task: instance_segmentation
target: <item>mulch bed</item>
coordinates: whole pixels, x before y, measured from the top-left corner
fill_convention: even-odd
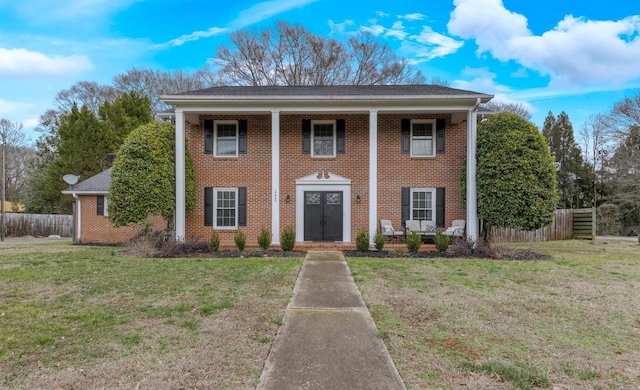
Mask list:
[[[457,258],[453,253],[442,253],[435,251],[422,251],[411,253],[407,252],[381,251],[375,251],[363,252],[349,250],[351,251],[343,251],[344,257],[359,257],[382,258]],[[527,250],[513,250],[504,254],[496,259],[503,260],[551,260],[553,257],[549,255]],[[472,255],[471,257],[478,258],[491,259],[493,258]]]
[[[306,251],[257,250],[240,251],[236,250],[220,250],[211,252],[205,251],[178,255],[178,257],[224,258],[282,258],[297,257],[302,258],[306,255]],[[345,257],[391,258],[417,258],[434,259],[438,258],[447,259],[457,258],[451,253],[441,253],[436,251],[402,252],[384,250],[380,251],[375,250],[366,252],[362,252],[354,250],[343,250],[342,252]],[[549,255],[527,250],[514,250],[500,256],[499,260],[551,260],[553,257]],[[479,258],[492,259],[491,258],[471,255],[471,257]]]

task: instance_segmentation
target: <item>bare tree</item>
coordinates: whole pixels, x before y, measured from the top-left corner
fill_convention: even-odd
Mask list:
[[[119,93],[134,91],[141,95],[149,97],[154,114],[168,108],[169,107],[160,100],[160,95],[167,94],[173,94],[186,91],[201,89],[211,86],[207,78],[207,70],[205,69],[194,74],[190,75],[180,70],[176,70],[172,72],[165,72],[155,69],[133,68],[124,73],[116,75],[113,80],[115,88]]]
[[[518,103],[510,102],[511,103],[503,102],[496,102],[492,101],[481,105],[483,109],[494,112],[509,112],[514,113],[525,119],[530,121],[531,117],[531,114],[528,110],[522,103]]]
[[[640,92],[634,96],[625,98],[621,101],[616,103],[609,115],[608,122],[609,127],[613,132],[616,135],[623,138],[629,135],[633,127],[640,126]]]
[[[408,61],[395,55],[388,46],[377,41],[370,33],[362,32],[345,43],[313,34],[299,25],[290,25],[280,20],[274,27],[259,31],[254,29],[237,31],[229,35],[230,45],[219,45],[214,63],[219,67],[216,84],[265,86],[274,85],[296,86],[303,85],[341,85],[420,84],[426,81],[420,71],[416,71]]]
[[[27,141],[22,123],[18,122],[13,122],[4,118],[0,120],[0,127],[1,157],[2,181],[0,181],[0,185],[2,185],[2,200],[7,200],[14,201],[18,199],[20,191],[25,181],[26,171],[29,158],[33,150],[26,147]],[[5,207],[2,207],[3,212]]]
[[[118,91],[114,87],[101,85],[95,82],[87,81],[81,81],[76,83],[68,89],[62,90],[55,97],[58,112],[70,112],[75,103],[78,107],[87,106],[88,109],[97,115],[99,107],[106,101],[114,101],[118,95]]]

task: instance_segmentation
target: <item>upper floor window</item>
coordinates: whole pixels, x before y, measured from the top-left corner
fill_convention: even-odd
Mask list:
[[[215,121],[214,132],[214,144],[215,156],[220,157],[236,157],[238,154],[238,121]]]
[[[335,121],[312,121],[312,157],[335,157],[336,153],[336,146]]]
[[[411,156],[422,157],[430,157],[435,156],[435,141],[436,137],[435,130],[435,120],[411,120]]]

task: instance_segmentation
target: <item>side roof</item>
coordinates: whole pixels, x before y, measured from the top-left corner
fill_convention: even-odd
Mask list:
[[[85,194],[85,195],[94,194],[108,194],[110,185],[112,168],[109,168],[101,172],[62,191],[63,194],[73,194],[75,193],[80,195]]]

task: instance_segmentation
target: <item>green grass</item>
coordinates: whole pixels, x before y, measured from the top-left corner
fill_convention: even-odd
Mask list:
[[[640,356],[636,349],[640,308],[640,245],[626,242],[592,243],[588,241],[561,241],[534,244],[532,249],[553,255],[554,260],[534,261],[503,261],[476,259],[387,259],[348,258],[348,263],[377,327],[389,335],[384,340],[396,364],[402,367],[402,376],[409,388],[451,388],[453,383],[467,383],[467,387],[489,387],[492,380],[506,381],[519,388],[538,387],[548,387],[547,383],[561,383],[572,388],[628,388],[638,381],[633,368],[640,366]],[[485,373],[486,382],[479,384],[467,372]],[[434,367],[439,367],[439,375],[423,375]],[[520,244],[515,246],[528,249],[530,244]]]
[[[302,259],[250,259],[232,260],[210,259],[141,259],[116,256],[113,248],[100,248],[67,246],[52,252],[20,250],[13,253],[5,247],[0,253],[0,367],[2,388],[48,387],[29,377],[29,373],[50,369],[53,376],[65,374],[64,367],[77,367],[81,365],[101,365],[128,357],[151,354],[146,363],[150,371],[159,370],[156,361],[174,361],[174,354],[195,354],[199,345],[203,350],[219,348],[233,350],[237,357],[254,354],[256,345],[262,345],[261,337],[274,338],[277,327],[271,328],[269,318],[282,318]],[[243,364],[258,364],[246,380],[250,384],[261,371],[260,363],[243,356]],[[226,380],[238,387],[238,372],[228,372]],[[227,340],[216,334],[229,325]],[[253,335],[252,327],[260,327],[263,336]],[[244,320],[248,308],[255,312]],[[216,347],[213,343],[221,343],[225,346]]]
[[[471,362],[465,362],[461,363],[460,367],[466,370],[483,373],[497,377],[510,382],[520,389],[525,390],[531,390],[535,388],[547,388],[551,385],[547,377],[536,368],[530,364],[526,363],[518,363],[513,365],[490,361],[479,364]]]

